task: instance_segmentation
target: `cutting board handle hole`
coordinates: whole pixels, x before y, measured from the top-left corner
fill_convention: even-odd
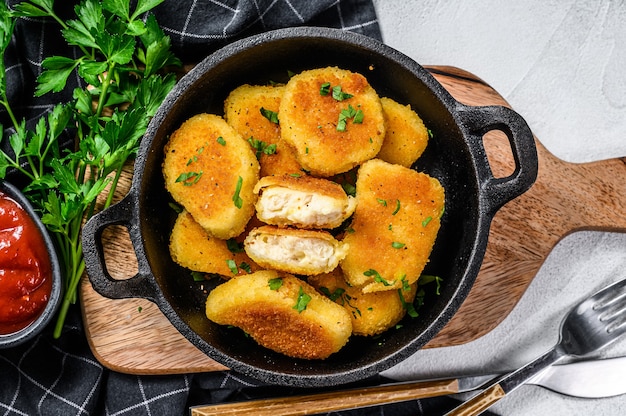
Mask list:
[[[491,130],[483,135],[483,144],[492,173],[495,178],[505,178],[510,176],[514,173],[516,164],[513,155],[512,149],[508,138],[504,132],[499,130]]]
[[[135,276],[138,272],[138,264],[135,252],[130,237],[130,235],[127,228],[121,225],[110,225],[103,230],[102,237],[104,256],[104,260],[106,269],[113,278],[119,280],[124,280]]]

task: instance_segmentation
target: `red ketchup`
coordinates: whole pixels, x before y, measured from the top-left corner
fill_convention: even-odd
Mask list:
[[[52,285],[51,266],[47,248],[38,228],[34,222],[20,205],[8,196],[0,192],[0,335],[10,334],[24,328],[37,319],[44,309],[50,297]]]

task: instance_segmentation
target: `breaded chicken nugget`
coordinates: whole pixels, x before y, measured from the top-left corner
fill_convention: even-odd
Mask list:
[[[331,234],[325,231],[288,228],[280,228],[268,225],[256,228],[250,231],[244,241],[244,248],[249,257],[262,267],[283,271],[296,274],[311,275],[328,272],[336,268],[340,260],[344,258],[347,252],[347,246],[334,238]]]
[[[260,271],[253,274],[238,276],[218,286],[210,292],[206,302],[206,314],[208,319],[221,325],[231,325],[241,328],[262,346],[291,357],[306,359],[324,359],[338,351],[347,343],[352,331],[350,315],[345,309],[326,298],[305,282],[291,275],[272,271]]]
[[[284,85],[251,85],[245,84],[235,89],[229,94],[224,103],[224,118],[244,139],[249,140],[258,153],[261,168],[260,176],[276,175],[286,173],[296,173],[301,172],[301,168],[295,157],[295,150],[281,138],[279,121],[277,117],[279,106],[285,87]]]
[[[210,235],[223,239],[228,239],[242,233],[247,223],[253,214],[256,197],[253,191],[259,177],[259,164],[248,143],[219,116],[207,114],[199,114],[188,119],[171,136],[165,147],[165,156],[163,164],[163,171],[166,187],[176,202],[183,206]]]
[[[303,168],[315,176],[327,177],[347,171],[359,164],[374,157],[380,150],[385,133],[385,126],[381,102],[377,94],[363,75],[334,67],[328,67],[305,71],[292,77],[287,84],[280,106],[279,113],[282,137],[295,148],[297,158]]]
[[[238,274],[243,274],[260,269],[247,255],[240,245],[240,241],[233,239],[227,241],[210,236],[193,218],[187,211],[183,211],[177,216],[170,238],[169,248],[173,261],[193,271],[218,274],[228,278]]]
[[[339,184],[322,178],[316,178],[306,175],[281,175],[261,178],[253,191],[259,195],[256,205],[257,217],[262,221],[269,224],[281,226],[294,226],[302,228],[320,228],[331,229],[337,227],[354,212],[356,201],[354,197],[348,196]]]
[[[351,314],[353,331],[353,335],[370,336],[377,335],[396,325],[404,316],[414,300],[417,290],[417,282],[406,286],[402,289],[364,293],[359,288],[348,285],[339,267],[330,273],[308,277],[308,282],[338,304],[342,305]]]
[[[340,264],[348,283],[353,286],[362,287],[364,292],[395,289],[401,288],[404,280],[410,284],[417,281],[427,263],[439,229],[445,201],[444,190],[437,179],[404,167],[387,163],[378,159],[374,159],[365,163],[360,167],[356,185],[357,205],[351,226],[351,232],[347,233],[343,241],[349,245],[348,253]]]
[[[383,144],[377,158],[393,164],[398,164],[407,167],[411,167],[414,162],[418,159],[427,147],[429,136],[427,129],[419,115],[411,109],[410,105],[402,105],[389,98],[382,97],[381,101],[386,123],[386,131]]]

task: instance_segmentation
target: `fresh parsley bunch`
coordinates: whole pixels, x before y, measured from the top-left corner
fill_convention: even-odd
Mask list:
[[[164,69],[182,64],[170,50],[170,38],[164,34],[153,15],[147,13],[164,0],[137,0],[135,9],[131,10],[130,0],[84,0],[75,7],[75,19],[64,21],[54,13],[54,0],[27,0],[9,10],[4,1],[0,2],[0,66],[0,102],[11,118],[15,132],[8,138],[13,155],[0,151],[0,178],[4,178],[9,169],[17,170],[27,178],[28,185],[23,190],[41,216],[43,223],[55,238],[64,271],[65,294],[53,334],[59,338],[69,306],[77,299],[77,287],[85,267],[81,241],[81,227],[84,220],[95,213],[97,197],[105,191],[107,196],[102,209],[110,205],[122,170],[127,161],[136,154],[141,139],[151,118],[176,82],[174,73],[164,74]],[[16,21],[18,17],[52,19],[58,23],[62,34],[68,45],[76,47],[81,51],[79,58],[55,56],[45,58],[34,95],[38,96],[63,90],[70,75],[76,71],[84,81],[85,88],[75,88],[72,102],[58,104],[45,116],[41,117],[32,131],[27,129],[25,121],[16,119],[7,98],[4,62],[4,53],[11,40]],[[58,138],[69,129],[77,135],[75,149],[62,149]]]

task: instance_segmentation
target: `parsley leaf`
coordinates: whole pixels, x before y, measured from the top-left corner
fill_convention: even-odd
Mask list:
[[[295,309],[300,313],[304,311],[311,300],[311,296],[304,292],[304,291],[301,285],[299,291],[299,292],[296,303],[293,308],[294,309]]]

